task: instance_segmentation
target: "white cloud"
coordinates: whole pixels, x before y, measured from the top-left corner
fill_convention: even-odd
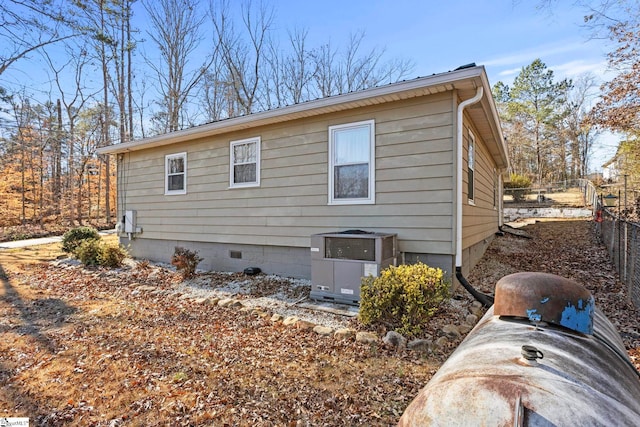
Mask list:
[[[585,42],[573,42],[561,44],[544,45],[528,49],[496,58],[483,61],[480,63],[486,66],[492,66],[496,67],[521,64],[524,63],[528,64],[537,58],[543,58],[564,53],[577,51],[585,49]]]
[[[521,66],[520,68],[516,68],[504,70],[498,73],[499,76],[504,76],[508,77],[510,76],[514,76],[519,73],[522,69]]]
[[[606,60],[592,62],[583,60],[575,60],[564,63],[547,66],[559,77],[565,77],[572,78],[587,73],[591,73],[601,80],[607,80],[608,69]]]
[[[594,75],[598,81],[602,82],[610,79],[611,77],[606,61],[588,61],[579,59],[561,63],[547,65],[548,69],[553,71],[555,79],[558,80],[565,78],[572,79],[586,73],[590,73]],[[521,72],[522,67],[501,70],[496,74],[502,78],[512,78]],[[522,66],[528,65],[528,63]]]
[[[542,45],[536,48],[529,48],[513,53],[487,60],[479,63],[486,66],[493,79],[500,80],[508,84],[517,76],[524,67],[532,63],[535,59],[540,58],[546,65],[548,69],[553,71],[556,80],[567,78],[572,79],[586,73],[592,73],[599,83],[609,80],[613,77],[607,65],[607,61],[599,45],[573,41],[569,41],[563,44],[558,43]]]

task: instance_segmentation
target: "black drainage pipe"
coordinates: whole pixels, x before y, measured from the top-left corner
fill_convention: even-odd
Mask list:
[[[488,308],[494,304],[494,298],[491,296],[480,292],[476,290],[473,286],[469,284],[465,277],[463,276],[461,267],[456,267],[456,277],[465,289],[478,301]]]

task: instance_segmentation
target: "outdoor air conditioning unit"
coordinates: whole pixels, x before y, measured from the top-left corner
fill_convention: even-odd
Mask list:
[[[311,269],[312,289],[310,295],[312,299],[352,304],[359,304],[361,278],[371,275],[377,277],[381,270],[391,265],[396,265],[397,257],[397,234],[376,233],[357,230],[311,235]]]

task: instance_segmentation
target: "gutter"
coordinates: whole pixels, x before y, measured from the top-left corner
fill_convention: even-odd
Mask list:
[[[457,126],[456,140],[457,154],[458,158],[456,172],[456,205],[456,248],[455,261],[456,277],[465,289],[477,300],[487,307],[493,306],[493,298],[478,291],[470,285],[462,273],[462,228],[463,210],[462,206],[463,200],[463,123],[463,113],[465,108],[480,101],[484,93],[483,86],[478,86],[475,96],[460,103],[457,109],[456,128]]]

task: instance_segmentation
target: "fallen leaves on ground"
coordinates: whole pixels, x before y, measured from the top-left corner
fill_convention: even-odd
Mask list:
[[[360,344],[350,339],[336,339],[276,323],[254,312],[205,304],[152,292],[135,292],[142,285],[174,290],[182,281],[174,271],[142,265],[120,270],[91,269],[40,262],[31,265],[14,253],[0,255],[3,270],[0,300],[0,416],[22,416],[31,418],[31,425],[62,426],[246,425],[251,426],[362,425],[379,426],[394,425],[402,412],[458,343],[454,342],[440,353],[427,358],[378,346]],[[508,235],[494,239],[481,263],[470,273],[469,281],[486,292],[492,292],[494,283],[505,274],[521,271],[545,271],[574,279],[593,291],[597,304],[618,328],[637,367],[640,362],[639,314],[627,300],[626,287],[620,283],[603,247],[594,236],[591,222],[584,221],[537,223],[526,228],[532,240]],[[273,277],[249,289],[254,296],[270,295],[284,285]],[[426,328],[433,337],[456,311],[442,310]],[[245,277],[213,273],[207,278],[209,284],[241,280]],[[468,302],[471,298],[458,292],[458,297]]]
[[[180,280],[176,273],[162,268],[137,268],[115,271],[39,263],[8,270],[0,306],[0,329],[3,333],[0,368],[0,416],[28,416],[34,425],[146,425],[387,425],[395,423],[404,409],[431,376],[441,361],[417,358],[405,353],[397,354],[378,345],[363,345],[351,340],[339,340],[275,323],[252,312],[135,291],[141,284],[159,288],[173,288]],[[278,280],[272,277],[254,291],[256,295],[268,294],[278,286]],[[213,283],[241,279],[236,275],[206,275]]]

